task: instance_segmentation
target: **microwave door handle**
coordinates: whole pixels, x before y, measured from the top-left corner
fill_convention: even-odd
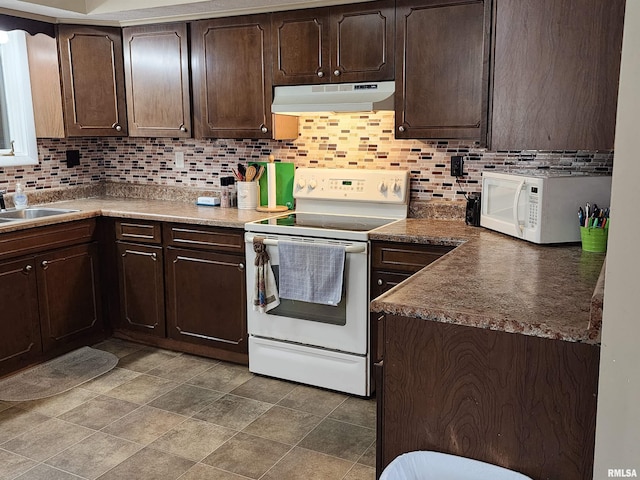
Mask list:
[[[513,210],[513,217],[515,230],[517,235],[522,236],[523,234],[523,228],[520,224],[518,213],[518,208],[520,197],[526,180],[522,180],[518,185],[516,194],[514,199]]]

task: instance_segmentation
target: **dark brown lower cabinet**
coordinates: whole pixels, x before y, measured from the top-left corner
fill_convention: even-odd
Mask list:
[[[600,350],[597,346],[389,315],[384,321],[384,355],[379,416],[378,440],[379,444],[378,473],[401,453],[417,450],[433,450],[471,458],[512,469],[535,479],[583,480],[592,477],[597,393]]]
[[[0,324],[0,376],[69,351],[84,345],[90,345],[105,337],[100,286],[99,250],[97,238],[97,224],[93,218],[78,221],[14,231],[0,235],[0,305],[2,309],[3,320]]]
[[[374,241],[372,244],[370,284],[370,296],[372,300],[376,298],[407,279],[412,275],[450,251],[456,247],[450,246],[380,241]],[[372,351],[376,353],[371,359],[371,381],[377,393],[379,405],[381,400],[380,394],[381,370],[383,345],[383,318],[381,314],[371,313],[370,318],[370,335]],[[380,438],[376,449],[380,450],[381,442]]]
[[[40,310],[40,318],[43,350],[50,350],[61,347],[81,337],[103,329],[102,321],[98,267],[99,263],[97,242],[84,244],[50,252],[36,257],[36,269]]]
[[[34,257],[29,257],[10,261],[0,262],[0,304],[2,308],[3,321],[0,322],[0,376],[15,370],[22,365],[36,358],[42,351],[35,266]]]
[[[164,290],[163,246],[138,244],[126,242],[117,242],[118,273],[120,298],[120,315],[117,327],[161,337],[166,337]]]
[[[246,305],[244,256],[223,253],[168,247],[166,251],[166,297],[168,336],[173,339],[242,353],[247,351]]]
[[[117,268],[110,266],[111,274],[117,281],[118,287],[111,292],[114,304],[118,305],[111,317],[115,336],[163,348],[244,364],[248,363],[244,253],[244,231],[240,229],[226,228],[189,224],[179,224],[133,219],[118,219],[113,224],[116,241],[111,255],[117,260]]]

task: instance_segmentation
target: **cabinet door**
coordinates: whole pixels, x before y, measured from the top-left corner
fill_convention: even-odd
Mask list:
[[[490,2],[451,0],[398,0],[396,14],[396,95],[395,100],[396,138],[467,139],[484,143],[486,139],[488,76],[487,62],[489,50]]]
[[[385,1],[331,8],[331,63],[330,74],[332,82],[352,82],[394,80],[394,55],[395,5],[393,1]]]
[[[103,329],[100,310],[100,295],[98,269],[99,260],[97,242],[52,251],[36,257],[36,270],[38,281],[38,291],[43,349],[47,351],[72,342],[81,337]]]
[[[330,55],[329,8],[274,13],[272,18],[273,72],[273,85],[287,85],[325,83],[329,82],[331,76]]]
[[[117,28],[70,25],[58,25],[58,36],[63,93],[63,103],[67,136],[125,136],[127,132],[121,30]]]
[[[169,338],[243,353],[247,352],[246,306],[244,256],[167,247],[165,253],[167,325]]]
[[[596,0],[495,0],[494,49],[490,144],[492,150],[538,149],[551,150],[601,150],[613,149],[625,1],[621,0],[603,2]]]
[[[229,18],[193,22],[192,27],[192,61],[194,92],[194,112],[197,137],[230,138],[271,138],[272,131],[271,105],[272,101],[271,78],[271,71],[268,67],[270,56],[269,34],[270,28],[269,17],[265,15]]]
[[[189,88],[190,84],[189,73],[187,27],[185,23],[129,27],[123,29],[124,58],[129,136],[166,137],[191,137],[191,120]]]
[[[164,303],[164,288],[163,251],[161,246],[144,245],[117,241],[118,269],[121,312],[119,323],[120,328],[146,333],[164,338],[166,334]]]
[[[3,320],[0,324],[0,376],[17,369],[42,352],[39,319],[36,277],[34,259],[30,258],[8,261],[0,263],[0,304],[2,308]]]
[[[64,125],[57,44],[56,40],[46,35],[26,35],[29,66],[29,71],[34,73],[30,75],[35,125],[37,138],[64,138]]]

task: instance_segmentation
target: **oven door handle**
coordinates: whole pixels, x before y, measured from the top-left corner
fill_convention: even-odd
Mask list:
[[[353,246],[345,246],[345,253],[366,253],[366,245],[355,245]],[[264,238],[263,241],[264,244],[270,246],[278,246],[278,240],[271,239],[267,238]],[[247,237],[246,240],[249,243],[253,243],[254,237]]]

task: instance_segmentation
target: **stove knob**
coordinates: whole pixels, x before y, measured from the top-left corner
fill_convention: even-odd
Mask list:
[[[394,193],[400,193],[401,189],[401,184],[394,180],[392,185],[393,185],[392,189]]]
[[[386,192],[387,190],[387,186],[385,182],[383,181],[381,181],[378,186],[378,190],[382,193]]]
[[[306,185],[306,181],[302,178],[299,178],[297,182],[297,185],[298,189],[304,189]]]
[[[316,180],[315,179],[311,179],[309,182],[308,186],[309,190],[312,190],[316,188],[317,184]]]

